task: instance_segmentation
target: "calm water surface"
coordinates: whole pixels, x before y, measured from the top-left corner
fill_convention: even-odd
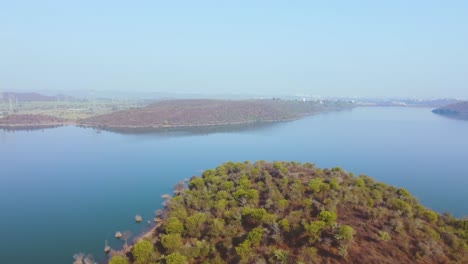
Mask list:
[[[38,263],[60,264],[73,263],[72,254],[79,252],[92,253],[97,260],[104,261],[103,247],[106,239],[115,249],[123,244],[113,238],[114,232],[129,230],[135,235],[147,228],[147,224],[134,224],[133,217],[139,213],[147,220],[152,219],[153,212],[161,206],[161,194],[169,193],[176,182],[227,161],[262,160],[291,160],[303,162],[309,161],[321,167],[339,166],[356,174],[367,174],[383,182],[406,188],[419,198],[423,204],[439,212],[447,211],[457,216],[468,215],[468,122],[449,119],[432,114],[429,108],[358,108],[350,111],[323,114],[296,121],[231,131],[191,133],[171,132],[148,134],[122,134],[72,127],[33,131],[11,132],[0,132],[0,250],[1,262],[21,264]]]

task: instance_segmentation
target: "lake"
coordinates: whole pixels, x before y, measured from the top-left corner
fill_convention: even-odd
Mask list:
[[[315,163],[319,167],[339,166],[356,174],[366,174],[386,183],[405,188],[418,197],[424,205],[442,213],[449,212],[456,216],[468,215],[468,121],[453,120],[433,114],[429,108],[375,107],[363,107],[346,111],[320,114],[295,121],[227,130],[176,132],[125,134],[87,129],[72,126],[32,131],[0,132],[0,233],[2,237],[0,249],[1,262],[21,264],[38,263],[59,264],[72,263],[74,253],[83,252],[92,253],[99,262],[105,259],[103,249],[106,239],[115,249],[123,245],[114,238],[114,232],[130,230],[135,236],[149,227],[146,223],[136,224],[133,216],[141,214],[145,221],[153,218],[155,209],[161,208],[161,194],[170,193],[176,182],[228,161],[283,160]]]

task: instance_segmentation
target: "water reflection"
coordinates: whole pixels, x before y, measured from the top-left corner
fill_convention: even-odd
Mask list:
[[[102,131],[110,132],[119,134],[134,135],[166,136],[171,137],[183,136],[198,135],[205,135],[217,133],[230,133],[247,132],[267,130],[291,121],[285,121],[283,122],[260,122],[244,124],[228,125],[212,126],[190,127],[155,128],[91,128],[89,127],[79,126],[85,129],[92,129],[99,133]]]

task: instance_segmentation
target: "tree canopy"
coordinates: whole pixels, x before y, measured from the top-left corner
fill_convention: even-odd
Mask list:
[[[157,229],[156,235],[148,241],[137,243],[134,247],[131,259],[138,263],[216,263],[325,263],[369,263],[376,262],[395,263],[468,263],[468,226],[461,220],[448,215],[441,215],[423,206],[406,190],[380,183],[365,175],[356,177],[340,168],[320,169],[309,163],[285,162],[271,163],[261,161],[254,163],[226,163],[214,169],[203,172],[201,177],[192,177],[184,189],[179,186],[173,197],[167,201],[161,215],[162,223]],[[111,263],[118,264],[117,259],[112,258]]]

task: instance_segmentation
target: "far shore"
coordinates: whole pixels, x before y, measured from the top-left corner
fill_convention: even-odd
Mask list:
[[[63,122],[45,123],[17,124],[13,123],[9,124],[0,124],[0,129],[9,130],[26,130],[35,129],[52,128],[72,125],[85,128],[90,128],[107,130],[132,129],[138,130],[151,129],[157,130],[158,129],[166,129],[203,128],[226,127],[233,126],[259,124],[266,124],[292,121],[299,120],[308,116],[337,111],[350,110],[348,109],[343,109],[341,110],[325,110],[317,112],[295,116],[290,118],[254,120],[249,120],[238,122],[228,122],[192,124],[171,124],[149,125],[110,125],[90,124],[83,122],[80,120],[64,120]]]

